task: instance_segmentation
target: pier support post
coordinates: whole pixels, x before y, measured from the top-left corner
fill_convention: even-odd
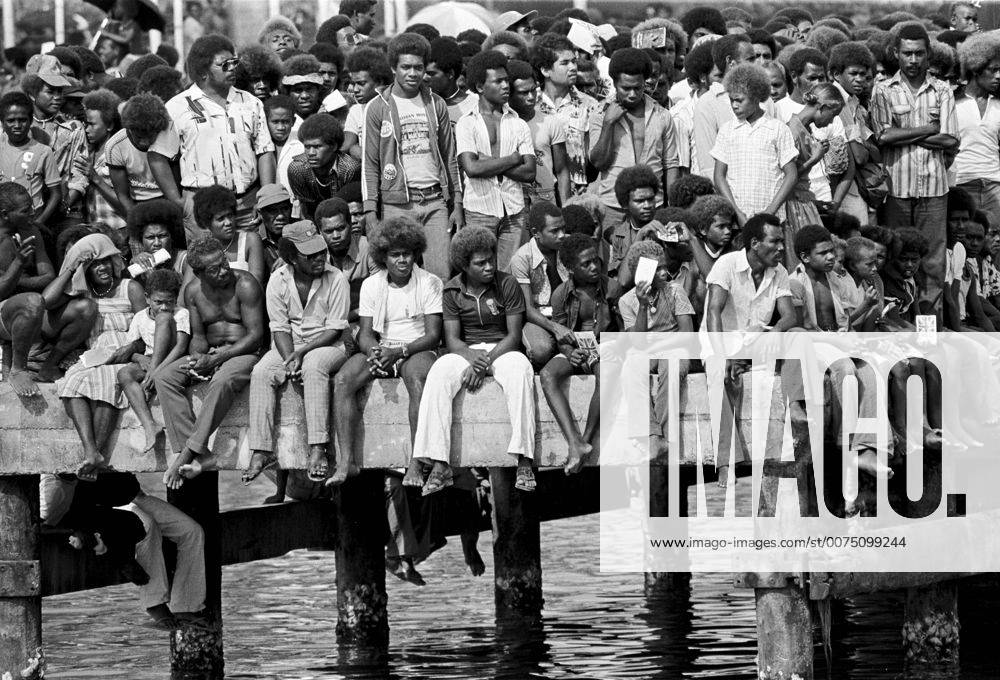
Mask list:
[[[26,678],[30,680],[40,677],[44,663],[41,654],[41,603],[39,553],[39,478],[35,475],[0,477],[0,675],[9,674],[15,678]]]
[[[204,532],[204,547],[206,571],[206,610],[208,626],[185,623],[171,633],[171,680],[221,680],[224,676],[224,665],[221,598],[222,537],[218,498],[218,472],[203,472],[199,477],[185,481],[180,489],[168,491],[168,500],[200,524]]]
[[[755,588],[758,643],[758,677],[762,680],[789,680],[796,676],[802,680],[813,680],[813,646],[812,623],[807,592],[799,587],[790,585],[778,588]]]
[[[518,617],[533,619],[540,619],[543,604],[540,547],[540,525],[536,492],[522,492],[515,489],[516,467],[489,468],[493,500],[493,536],[495,605],[497,618]]]
[[[920,666],[922,671],[943,671],[953,667],[957,672],[959,657],[959,628],[957,588],[957,581],[948,581],[925,586],[907,588],[904,611],[903,642],[906,665]],[[922,668],[926,664],[932,664],[934,668]]]
[[[385,544],[388,533],[383,472],[379,470],[364,470],[359,475],[348,480],[339,490],[336,565],[338,620],[336,631],[340,643],[370,647],[387,647],[389,636],[385,579]]]
[[[656,461],[649,461],[649,517],[669,517],[669,470],[665,460],[656,465]],[[674,593],[689,594],[691,574],[687,572],[644,572],[644,589],[646,597],[654,599],[663,596],[673,597]],[[678,517],[688,516],[688,489],[696,480],[695,468],[691,467],[681,467],[680,472],[678,504]]]

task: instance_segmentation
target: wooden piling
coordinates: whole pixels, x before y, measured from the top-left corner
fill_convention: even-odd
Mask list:
[[[674,606],[674,595],[689,593],[691,574],[687,572],[644,572],[644,590],[646,597],[654,600],[663,597]],[[658,464],[652,460],[649,465],[649,517],[669,517],[669,469],[664,460]],[[678,503],[678,517],[688,516],[688,489],[696,480],[695,469],[691,467],[682,467],[680,471]]]
[[[959,662],[959,630],[957,581],[948,581],[924,586],[907,588],[904,611],[903,640],[906,668],[919,666],[921,672],[940,672],[957,671]]]
[[[384,486],[384,472],[380,470],[366,470],[349,480],[340,488],[337,506],[337,525],[336,572],[338,619],[336,631],[339,643],[368,647],[387,648],[389,632],[385,580],[385,543],[388,532]]]
[[[224,677],[224,662],[221,599],[222,553],[222,537],[218,498],[218,472],[205,472],[194,479],[186,480],[180,489],[168,491],[168,501],[190,516],[202,526],[205,537],[204,545],[206,572],[206,608],[207,624],[182,623],[171,635],[171,680],[216,680]]]
[[[784,587],[755,588],[758,647],[758,677],[762,680],[791,680],[794,676],[804,680],[813,680],[813,648],[812,625],[807,592],[800,587],[789,585]]]
[[[513,617],[517,618],[540,619],[543,603],[540,546],[540,527],[537,492],[523,492],[515,489],[516,467],[502,468],[490,468],[490,479],[493,499],[493,523],[494,583],[496,615],[498,619]]]
[[[9,673],[12,677],[30,680],[40,677],[44,665],[41,649],[41,603],[39,553],[39,477],[35,475],[0,477],[0,676]]]

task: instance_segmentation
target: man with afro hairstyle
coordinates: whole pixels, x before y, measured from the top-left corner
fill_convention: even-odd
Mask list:
[[[355,181],[360,177],[360,163],[356,158],[341,150],[344,139],[343,129],[339,121],[329,114],[319,113],[309,117],[298,129],[298,138],[304,148],[304,152],[292,159],[288,167],[288,183],[292,194],[298,202],[301,216],[310,220],[319,202],[333,197],[340,188],[350,182]]]
[[[706,35],[727,35],[726,21],[721,12],[716,7],[699,6],[691,9],[681,16],[680,22],[688,36],[689,43],[693,44],[697,40]]]
[[[262,102],[251,94],[233,86],[239,63],[230,40],[218,35],[209,35],[194,41],[187,56],[187,70],[193,84],[165,104],[174,125],[160,135],[148,151],[150,167],[161,190],[169,198],[178,193],[170,163],[172,158],[180,157],[180,181],[185,207],[185,230],[190,240],[199,235],[190,206],[196,189],[217,184],[230,188],[237,196],[236,224],[238,229],[251,230],[260,226],[255,210],[257,189],[263,184],[275,183],[275,152],[267,126]]]
[[[660,181],[655,195],[656,205],[662,204],[664,196],[679,175],[679,166],[676,131],[672,115],[644,92],[644,81],[650,75],[652,66],[647,55],[637,48],[625,48],[612,54],[609,70],[616,92],[616,99],[591,113],[590,161],[600,171],[597,181],[596,192],[605,204],[610,221],[605,226],[613,226],[626,215],[616,196],[615,182],[624,169],[637,165],[649,165]]]
[[[920,299],[921,313],[934,314],[941,320],[941,294],[943,290],[945,269],[945,231],[942,227],[946,218],[948,187],[948,156],[959,148],[959,136],[954,97],[949,84],[928,76],[928,59],[930,40],[925,29],[918,24],[906,24],[897,31],[893,46],[901,68],[895,75],[875,85],[871,101],[871,120],[891,181],[891,192],[880,210],[880,224],[896,228],[914,226],[928,239],[929,255],[922,260],[921,266],[925,279]]]
[[[286,17],[278,15],[267,21],[262,28],[258,36],[258,42],[275,53],[283,60],[287,58],[290,52],[298,49],[301,42],[301,34],[293,22]]]
[[[164,104],[159,98],[151,94],[140,94],[129,99],[121,110],[122,128],[113,134],[105,146],[111,183],[114,188],[117,199],[126,215],[136,203],[164,197],[148,162],[147,152],[158,136],[170,126],[171,120]],[[166,197],[179,201],[180,195]]]
[[[969,192],[975,198],[979,208],[988,214],[993,224],[1000,225],[1000,102],[996,98],[1000,90],[1000,35],[993,31],[973,34],[959,46],[958,51],[963,73],[968,80],[963,96],[956,100],[956,113],[961,145],[952,167],[957,185]]]
[[[423,224],[428,245],[424,257],[424,268],[445,279],[449,275],[448,248],[451,233],[465,224],[454,134],[446,102],[424,85],[425,68],[431,53],[430,43],[424,37],[411,33],[404,33],[393,37],[388,46],[389,65],[394,74],[394,81],[370,101],[366,109],[362,159],[362,184],[367,230],[373,231],[379,218],[406,215]]]
[[[375,28],[376,22],[376,8],[378,3],[374,0],[344,0],[340,5],[340,13],[348,18],[351,25],[357,33],[369,37]]]

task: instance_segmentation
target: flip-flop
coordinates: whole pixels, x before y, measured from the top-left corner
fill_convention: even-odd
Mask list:
[[[443,490],[453,485],[453,472],[449,466],[445,472],[431,472],[423,486],[422,495],[425,497]]]
[[[532,492],[536,490],[537,486],[537,482],[532,467],[527,467],[519,466],[516,473],[515,488],[523,492]]]
[[[272,452],[254,452],[251,457],[248,469],[242,475],[241,479],[243,486],[248,486],[265,471],[277,465],[278,461],[277,455]],[[250,471],[253,467],[254,459],[258,457],[264,457],[264,462],[256,472],[252,474]]]

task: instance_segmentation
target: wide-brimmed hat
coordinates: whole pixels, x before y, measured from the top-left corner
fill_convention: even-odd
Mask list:
[[[538,10],[532,10],[526,13],[521,13],[515,10],[502,13],[493,23],[493,33],[505,31],[527,19],[531,19],[538,15]]]

